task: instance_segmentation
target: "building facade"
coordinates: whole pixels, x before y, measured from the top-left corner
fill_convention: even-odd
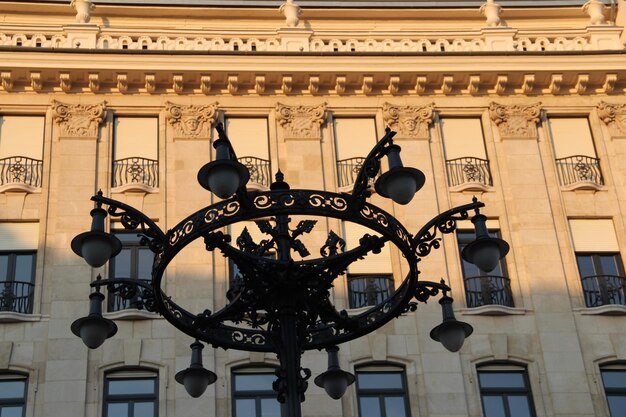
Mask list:
[[[357,381],[338,402],[310,383],[303,409],[307,417],[460,417],[464,416],[619,417],[626,416],[626,123],[626,1],[591,0],[475,1],[207,1],[63,1],[4,1],[0,9],[0,417],[123,417],[280,416],[271,385],[277,358],[269,354],[204,349],[204,364],[219,376],[202,397],[193,400],[174,380],[174,373],[188,366],[190,341],[161,318],[140,308],[142,300],[108,294],[105,315],[116,320],[119,333],[91,352],[70,331],[71,322],[87,313],[89,283],[99,275],[150,280],[151,252],[114,219],[108,226],[124,242],[121,254],[102,268],[91,269],[69,249],[73,237],[89,228],[90,197],[98,191],[144,211],[165,231],[216,198],[197,185],[197,171],[213,157],[214,124],[223,122],[237,152],[252,174],[250,187],[266,190],[279,168],[292,188],[349,191],[360,163],[388,127],[396,132],[405,165],[422,169],[428,181],[410,204],[400,207],[374,195],[372,201],[395,215],[413,232],[438,213],[478,198],[486,203],[489,231],[511,243],[511,252],[489,274],[461,261],[460,249],[473,238],[472,226],[464,223],[421,263],[421,278],[435,282],[443,277],[452,288],[457,317],[476,329],[459,353],[449,353],[427,335],[440,320],[440,308],[434,301],[362,338],[340,346],[341,367],[357,375]],[[181,252],[167,269],[164,290],[190,311],[216,310],[228,303],[227,291],[237,278],[237,267],[197,242]],[[337,279],[332,296],[336,305],[354,315],[386,298],[409,270],[393,247],[367,258]],[[333,219],[319,222],[307,238],[311,248],[321,247],[331,229],[353,248],[365,231]],[[326,371],[326,353],[314,351],[305,353],[302,363],[316,375]],[[255,224],[245,224],[253,238],[263,239]],[[238,237],[243,225],[228,230]]]

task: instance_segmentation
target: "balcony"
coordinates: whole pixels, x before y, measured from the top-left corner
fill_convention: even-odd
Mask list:
[[[575,155],[564,158],[556,159],[556,165],[560,183],[563,187],[568,187],[583,183],[592,184],[596,186],[603,186],[603,181],[598,158],[581,155]]]
[[[394,288],[393,276],[389,275],[364,275],[354,276],[348,275],[349,308],[358,308],[377,305],[388,299],[393,292]]]
[[[462,186],[465,184],[479,184],[488,187],[492,186],[492,180],[488,160],[472,157],[463,157],[450,160],[446,160],[446,166],[448,178],[448,183],[449,187],[457,187]]]
[[[250,174],[250,183],[261,185],[265,187],[269,187],[272,181],[271,178],[271,165],[270,161],[261,158],[250,156],[245,156],[241,157],[238,157],[238,161],[244,165],[248,170]]]
[[[582,283],[586,306],[591,308],[608,305],[621,305],[626,306],[626,277],[610,275],[598,275],[596,276],[589,276],[582,278]]]
[[[140,157],[130,157],[113,161],[112,187],[123,187],[127,189],[138,187],[139,188],[147,187],[149,189],[156,189],[158,186],[158,177],[159,171],[158,161]]]
[[[480,276],[465,278],[466,303],[468,308],[474,308],[489,305],[499,305],[509,307],[514,307],[512,293],[509,278],[500,276]]]
[[[144,308],[143,303],[143,289],[139,286],[136,293],[130,298],[126,298],[122,297],[121,293],[129,294],[125,292],[125,288],[122,288],[120,291],[112,292],[109,291],[107,299],[108,304],[107,309],[108,312],[115,312],[124,310],[129,309],[138,309],[140,310]],[[142,280],[137,280],[145,283],[150,284],[152,280],[140,279]]]
[[[24,314],[32,314],[33,306],[34,284],[28,282],[10,281],[0,282],[0,311],[5,312],[12,312]]]
[[[0,159],[0,187],[4,187],[12,185],[20,185],[32,188],[40,188],[42,184],[43,168],[43,161],[21,156],[13,156]]]
[[[338,184],[339,188],[351,186],[355,183],[356,179],[365,159],[364,157],[355,157],[342,160],[338,160],[337,162]]]

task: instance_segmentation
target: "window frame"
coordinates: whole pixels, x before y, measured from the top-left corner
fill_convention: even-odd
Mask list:
[[[509,395],[521,394],[525,394],[529,405],[531,417],[537,417],[536,407],[532,391],[532,387],[527,368],[525,366],[510,364],[503,364],[499,366],[487,366],[477,367],[477,377],[480,399],[482,416],[486,417],[485,410],[484,399],[484,395],[499,396],[503,398],[503,404],[505,413],[505,417],[511,417],[509,403],[507,399]],[[484,388],[482,386],[480,376],[482,374],[521,374],[524,382],[525,388],[510,387]]]
[[[611,409],[609,402],[609,396],[613,396],[618,395],[622,397],[626,398],[626,384],[620,388],[606,388],[604,380],[604,373],[617,373],[617,372],[626,374],[626,365],[622,363],[617,363],[615,364],[604,364],[599,367],[600,374],[600,378],[602,385],[605,399],[605,403],[610,417],[619,417],[617,416],[612,416]]]
[[[402,396],[404,404],[405,413],[406,417],[411,417],[411,411],[406,372],[406,368],[400,365],[384,363],[376,364],[363,364],[355,368],[355,390],[357,405],[358,417],[362,417],[361,402],[361,397],[373,398],[377,398],[379,404],[381,417],[395,417],[387,415],[384,399],[388,396],[398,397]],[[359,383],[359,374],[400,374],[402,384],[402,388],[386,388],[368,389],[360,388]]]
[[[587,276],[582,276],[579,265],[578,260],[578,256],[587,256],[591,257],[591,261],[594,269],[595,275],[590,276],[610,275],[614,274],[608,274],[604,272],[601,263],[599,259],[600,256],[614,256],[616,261],[617,271],[617,276],[625,277],[626,275],[624,266],[620,252],[607,251],[607,252],[598,251],[596,252],[582,251],[578,252],[578,250],[575,254],[578,272],[581,279],[585,278]]]
[[[19,311],[19,308],[14,307],[10,310],[6,310],[6,312],[10,312],[22,314],[33,314],[34,308],[35,286],[36,278],[37,256],[37,249],[28,249],[24,250],[0,250],[0,256],[8,255],[7,270],[6,280],[0,281],[0,306],[4,305],[3,291],[12,284],[18,283],[30,285],[29,293],[26,296],[22,295],[15,299],[21,299],[28,297],[26,301],[26,311]],[[20,255],[31,255],[31,275],[29,280],[16,280],[16,258]],[[0,309],[0,313],[5,310]]]
[[[255,403],[255,417],[261,417],[261,400],[266,399],[277,399],[277,393],[271,386],[269,390],[262,390],[238,392],[236,389],[236,375],[240,375],[261,374],[274,375],[278,367],[264,364],[257,365],[247,365],[231,369],[231,399],[232,417],[238,417],[236,411],[236,401],[239,399],[254,399]],[[280,413],[281,417],[287,417],[283,404],[280,404]],[[242,416],[245,417],[251,417],[249,416]]]
[[[15,397],[8,399],[0,399],[0,412],[5,407],[9,407],[22,406],[22,417],[26,417],[26,412],[28,396],[29,386],[29,375],[17,372],[0,372],[0,385],[3,382],[24,381],[24,390],[23,394],[21,398]]]
[[[159,376],[158,371],[149,369],[138,368],[136,369],[118,369],[107,371],[104,375],[102,417],[120,417],[118,416],[108,416],[108,405],[112,403],[122,403],[129,404],[128,413],[127,417],[134,417],[134,407],[130,406],[138,402],[145,402],[152,401],[154,405],[154,410],[153,417],[159,417]],[[109,387],[111,380],[148,380],[152,379],[154,383],[154,394],[109,394]],[[109,375],[121,374],[124,376],[114,377]],[[137,376],[132,376],[134,372]]]

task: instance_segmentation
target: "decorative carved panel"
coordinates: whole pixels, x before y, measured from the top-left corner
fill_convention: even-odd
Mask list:
[[[612,136],[622,138],[626,137],[626,104],[612,104],[604,102],[600,102],[597,109],[598,111],[598,115],[603,122],[607,125]]]
[[[217,102],[209,105],[178,105],[170,102],[166,102],[166,119],[173,128],[175,133],[173,137],[190,139],[199,138],[209,138],[211,126],[216,120],[218,111]]]
[[[319,139],[321,136],[320,128],[325,119],[326,111],[326,102],[317,106],[287,106],[277,102],[276,110],[278,123],[284,128],[285,139]]]
[[[106,108],[106,102],[91,105],[75,104],[77,105],[63,103],[53,100],[52,105],[53,118],[60,129],[60,137],[69,138],[97,138],[98,134],[98,128],[104,119]]]
[[[507,106],[492,102],[489,108],[489,114],[491,119],[498,127],[501,138],[526,138],[537,139],[537,123],[540,121],[541,109],[540,103],[526,106],[515,105],[511,106]]]
[[[415,139],[429,139],[429,127],[432,122],[434,114],[434,105],[430,104],[425,106],[418,107],[410,106],[396,106],[389,103],[383,103],[383,116],[386,126],[397,132],[396,138]]]

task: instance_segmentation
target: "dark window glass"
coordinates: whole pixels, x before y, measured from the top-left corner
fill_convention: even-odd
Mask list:
[[[125,372],[125,374],[117,373],[108,374],[105,378],[104,407],[104,413],[103,417],[156,417],[158,405],[158,394],[157,390],[158,380],[156,376],[141,376],[133,377],[131,373]]]
[[[122,243],[122,251],[115,257],[111,259],[109,278],[123,278],[143,281],[147,283],[151,281],[151,274],[154,257],[154,253],[147,247],[140,244],[141,237],[134,233],[115,233]],[[108,311],[117,311],[130,308],[137,308],[141,306],[142,300],[139,292],[136,297],[129,299],[124,299],[117,293],[110,293],[108,299]]]
[[[0,417],[24,417],[26,409],[26,397],[28,381],[25,376],[17,375],[0,375]]]
[[[480,371],[479,369],[478,373],[484,417],[535,417],[534,409],[531,392],[529,386],[527,375],[525,371]]]
[[[409,417],[410,413],[406,385],[406,380],[404,371],[357,371],[357,391],[359,410],[359,417]]]
[[[276,378],[274,372],[255,372],[252,368],[233,371],[233,403],[234,417],[279,417],[283,416],[281,405],[277,399],[277,393],[273,390],[272,385]]]
[[[626,409],[626,369],[607,369],[602,371],[602,379],[609,408],[611,417],[623,417]]]
[[[9,311],[27,314],[32,313],[34,289],[34,280],[35,272],[36,252],[32,251],[18,251],[10,252],[0,252],[0,311]]]
[[[621,258],[618,253],[577,253],[576,258],[583,289],[585,300],[587,307],[594,307],[611,304],[615,304],[626,305],[626,295],[625,291],[626,283],[626,278]]]

